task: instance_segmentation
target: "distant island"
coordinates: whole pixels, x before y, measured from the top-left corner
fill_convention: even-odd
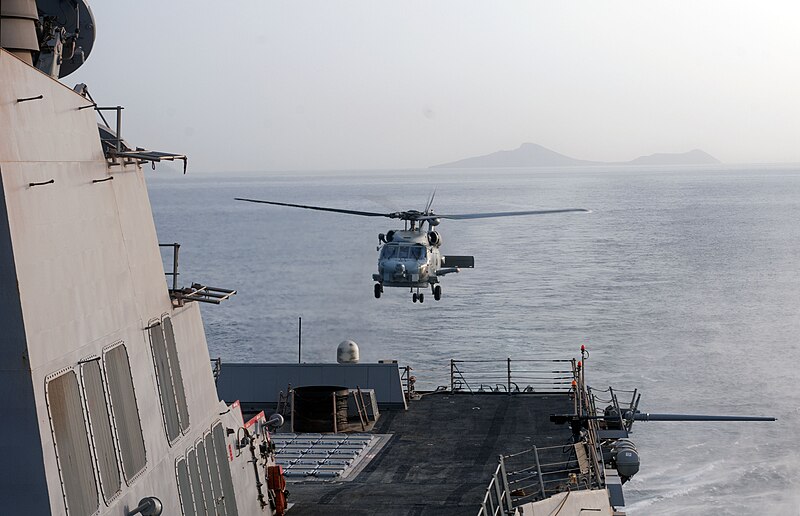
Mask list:
[[[437,165],[430,168],[470,168],[537,167],[571,166],[594,165],[687,165],[718,164],[722,162],[702,150],[697,149],[682,153],[657,153],[622,162],[606,162],[582,160],[567,156],[533,143],[523,143],[519,148],[508,151],[499,151],[489,154]]]

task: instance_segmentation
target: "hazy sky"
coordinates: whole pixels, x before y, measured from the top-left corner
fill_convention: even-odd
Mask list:
[[[800,4],[792,1],[503,1],[321,1],[230,0],[213,2],[180,0],[126,2],[95,0],[91,2],[98,28],[96,48],[82,69],[63,80],[69,85],[85,81],[100,105],[125,105],[123,136],[136,146],[187,153],[195,172],[316,169],[415,168],[519,146],[522,142],[534,142],[581,159],[619,161],[654,152],[680,152],[700,147],[725,162],[800,162]]]

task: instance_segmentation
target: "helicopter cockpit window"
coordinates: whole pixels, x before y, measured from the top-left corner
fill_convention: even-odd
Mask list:
[[[389,259],[397,257],[399,246],[395,245],[385,245],[382,250],[381,255],[381,259]]]
[[[402,259],[425,260],[427,256],[427,249],[421,245],[415,245],[411,246],[407,245],[384,245],[381,251],[380,259]]]

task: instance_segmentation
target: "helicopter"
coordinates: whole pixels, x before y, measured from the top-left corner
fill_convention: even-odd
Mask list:
[[[425,296],[420,290],[430,287],[434,300],[440,300],[442,295],[440,279],[448,274],[457,273],[464,268],[474,268],[474,256],[445,255],[441,253],[442,238],[440,233],[435,229],[443,219],[457,220],[565,213],[587,213],[591,210],[576,208],[482,213],[450,214],[436,214],[431,209],[435,193],[434,191],[423,211],[412,210],[383,213],[314,206],[245,198],[234,198],[240,201],[371,217],[384,217],[404,221],[404,228],[378,234],[379,246],[378,272],[372,276],[374,281],[374,297],[379,300],[384,291],[384,287],[396,287],[409,288],[414,302],[424,302]]]

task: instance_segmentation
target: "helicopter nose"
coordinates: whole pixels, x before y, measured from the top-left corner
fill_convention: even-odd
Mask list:
[[[404,264],[400,263],[397,263],[395,267],[395,274],[398,275],[402,275],[405,273],[406,269]]]

